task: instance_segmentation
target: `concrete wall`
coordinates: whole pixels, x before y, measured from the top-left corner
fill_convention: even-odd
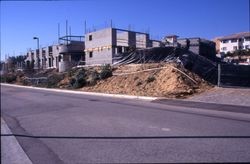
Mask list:
[[[112,64],[112,59],[114,51],[114,46],[116,46],[116,30],[111,28],[107,28],[102,30],[86,34],[85,39],[85,52],[86,56],[85,57],[86,63],[87,65],[98,64]],[[92,36],[92,40],[91,38]]]
[[[149,40],[149,35],[148,34],[144,34],[136,33],[136,48],[145,48],[149,47],[149,43],[150,45]]]
[[[161,41],[154,40],[150,40],[150,44],[149,47],[161,47]]]
[[[86,34],[85,39],[85,46],[87,51],[89,51],[89,49],[98,48],[100,48],[106,46],[116,45],[116,34],[114,29],[110,28],[108,28],[98,31]],[[90,36],[92,36],[92,40],[90,40]]]
[[[92,58],[91,55],[91,51],[87,52],[85,52],[86,56],[85,57],[86,61],[86,65],[91,65],[108,64],[112,64],[112,59],[115,49],[114,47],[108,47],[110,48],[106,48],[99,51],[92,51]]]
[[[117,41],[116,45],[118,46],[129,47],[136,47],[136,33],[132,31],[126,31],[116,30],[117,39],[116,43]]]
[[[117,31],[116,36],[117,34],[117,41],[116,45],[119,46],[124,46],[128,47],[129,45],[129,32],[127,31],[120,31],[122,32]]]

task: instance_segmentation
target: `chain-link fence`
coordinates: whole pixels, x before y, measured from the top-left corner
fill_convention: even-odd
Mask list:
[[[246,87],[250,87],[250,65],[241,65],[223,64],[218,64],[218,86],[233,86]]]

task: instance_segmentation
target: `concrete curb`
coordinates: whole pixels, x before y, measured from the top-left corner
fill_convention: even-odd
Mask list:
[[[150,101],[158,99],[160,97],[155,97],[139,96],[128,95],[116,94],[110,94],[104,93],[92,92],[76,91],[61,89],[52,89],[44,88],[29,86],[24,86],[20,85],[12,84],[1,83],[1,85],[5,86],[9,86],[23,88],[35,89],[38,90],[51,91],[64,93],[68,93],[79,94],[95,96],[112,97],[119,98],[132,99],[136,99]]]
[[[32,164],[31,160],[29,158],[24,151],[14,136],[1,136],[1,163],[4,164]],[[1,134],[12,134],[12,133],[8,127],[8,126],[2,118],[1,116]]]

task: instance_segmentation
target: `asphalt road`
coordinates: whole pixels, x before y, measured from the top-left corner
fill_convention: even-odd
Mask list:
[[[178,101],[164,101],[164,100],[153,102],[105,97],[92,96],[48,91],[44,91],[6,86],[1,86],[1,108],[2,116],[13,133],[18,134],[17,139],[20,144],[31,160],[34,164],[93,163],[160,163],[175,162],[179,163],[202,162],[250,162],[250,107],[231,106],[200,104],[188,106]]]

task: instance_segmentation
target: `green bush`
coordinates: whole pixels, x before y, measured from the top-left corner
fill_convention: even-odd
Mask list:
[[[86,77],[87,77],[86,72],[84,69],[79,69],[81,70],[78,70],[74,78],[72,79],[71,79],[70,83],[72,87],[76,89],[77,88],[81,88],[87,84]]]
[[[16,82],[17,77],[15,76],[17,75],[8,74],[4,74],[6,75],[1,75],[0,79],[1,77],[1,82],[11,83]]]
[[[146,80],[147,84],[148,83],[152,82],[156,80],[154,76],[149,76]]]
[[[76,79],[75,78],[71,78],[69,83],[71,84],[69,85],[73,87],[74,83],[75,85]]]
[[[61,74],[52,74],[52,75],[48,77],[47,82],[47,84],[48,82],[47,87],[52,88],[53,87],[57,87],[57,85],[62,79],[63,81],[64,76]],[[43,81],[40,81],[40,83],[43,83]]]
[[[110,65],[108,64],[109,65],[105,65],[101,67],[101,71],[99,77],[100,75],[100,79],[103,79],[101,80],[108,78],[112,76],[112,69]]]
[[[94,85],[98,82],[96,81],[99,80],[99,73],[96,71],[92,71],[94,72],[91,72],[89,76],[88,83],[90,85]]]

